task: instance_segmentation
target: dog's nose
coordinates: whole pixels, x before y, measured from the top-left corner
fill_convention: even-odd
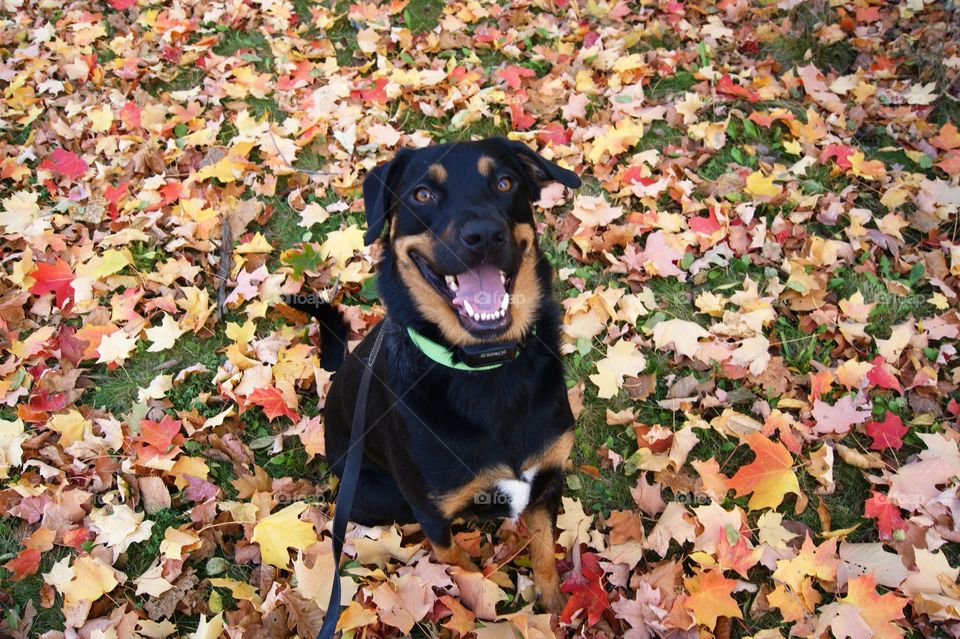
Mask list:
[[[460,238],[464,246],[472,251],[485,251],[499,248],[506,242],[507,232],[505,225],[493,220],[473,220],[466,223],[461,227]]]

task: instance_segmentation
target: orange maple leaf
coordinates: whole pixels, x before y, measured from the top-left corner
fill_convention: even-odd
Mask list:
[[[719,617],[743,618],[737,602],[731,595],[733,589],[736,584],[735,580],[724,577],[720,570],[708,570],[700,575],[685,580],[685,584],[691,594],[683,604],[694,616],[698,624],[706,626],[712,630],[715,628]]]
[[[789,452],[782,444],[770,440],[759,432],[744,437],[744,440],[757,456],[751,464],[741,467],[738,471],[728,482],[728,488],[735,489],[738,497],[749,493],[753,493],[748,503],[748,509],[755,510],[766,508],[775,508],[779,506],[787,493],[800,494],[799,482],[792,469],[793,459]]]
[[[867,573],[859,577],[849,580],[847,587],[847,595],[839,601],[858,606],[861,617],[873,631],[873,637],[880,639],[898,639],[903,637],[903,632],[894,621],[903,618],[903,608],[908,603],[907,599],[891,593],[881,595],[877,593],[873,574]]]

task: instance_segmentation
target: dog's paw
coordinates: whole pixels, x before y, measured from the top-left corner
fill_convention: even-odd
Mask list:
[[[562,594],[558,588],[548,589],[540,593],[538,602],[541,609],[551,614],[559,615],[563,610],[566,604],[566,596]]]

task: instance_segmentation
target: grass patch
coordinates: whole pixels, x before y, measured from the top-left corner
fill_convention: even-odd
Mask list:
[[[625,457],[636,448],[635,436],[624,426],[611,426],[606,423],[606,409],[619,410],[625,402],[612,401],[612,406],[595,398],[585,401],[582,413],[577,421],[575,445],[572,456],[576,469],[583,465],[600,466],[601,460],[596,451],[603,445]],[[602,470],[598,478],[579,470],[570,476],[574,478],[574,487],[579,482],[579,488],[575,491],[578,498],[587,506],[607,516],[611,510],[636,508],[630,490],[636,483],[636,478],[624,475],[621,470]]]
[[[36,573],[19,581],[14,582],[9,579],[11,572],[4,568],[0,568],[0,589],[12,599],[17,616],[21,618],[28,601],[32,601],[37,612],[34,618],[30,636],[39,636],[51,630],[62,630],[64,626],[64,616],[62,612],[62,595],[56,594],[57,603],[49,608],[42,607],[40,591],[44,584],[42,574],[50,571],[54,563],[74,553],[70,548],[63,546],[56,546],[52,549],[42,554],[40,566]],[[28,531],[24,530],[21,535],[20,522],[12,517],[1,517],[0,522],[0,556],[3,564],[10,560],[23,549],[20,539],[26,535]]]
[[[444,3],[439,0],[411,0],[404,10],[402,14],[405,25],[414,33],[424,33],[432,30],[437,26],[443,9]]]
[[[176,527],[189,522],[189,517],[185,514],[172,509],[162,509],[146,517],[155,523],[151,530],[151,537],[145,541],[132,544],[118,561],[118,565],[127,575],[129,579],[136,578],[145,572],[156,560],[159,554],[159,548],[164,538],[165,532],[168,527]]]
[[[199,363],[214,371],[222,358],[218,352],[225,344],[225,338],[220,335],[201,337],[189,332],[178,339],[173,348],[157,353],[148,353],[146,342],[140,342],[135,353],[123,366],[111,371],[104,366],[95,367],[89,377],[97,386],[85,394],[84,401],[119,416],[128,411],[137,400],[138,389],[146,387],[154,377],[160,374],[173,374],[185,368]]]
[[[164,93],[188,90],[197,86],[202,82],[205,77],[205,71],[195,66],[184,69],[167,82],[156,78],[144,80],[143,85],[148,93],[154,97],[158,97]]]
[[[660,100],[678,93],[686,92],[697,83],[693,74],[687,71],[679,71],[675,75],[664,78],[658,78],[652,81],[645,87],[644,92],[648,98]]]
[[[243,51],[248,51],[240,54],[240,58],[254,63],[255,68],[262,73],[273,71],[274,65],[273,55],[269,43],[263,34],[256,32],[244,32],[230,29],[222,33],[220,40],[213,50],[218,56],[231,56]]]

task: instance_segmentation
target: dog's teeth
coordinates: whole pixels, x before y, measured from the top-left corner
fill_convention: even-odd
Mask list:
[[[452,292],[456,292],[458,287],[457,286],[456,278],[454,276],[448,275],[444,278],[448,287]]]
[[[475,312],[471,306],[468,300],[464,300],[464,308],[468,316],[472,317],[476,314]]]
[[[509,294],[505,294],[502,300],[501,305],[501,312],[505,312],[508,307],[509,303]]]
[[[500,274],[501,283],[505,284],[506,280],[506,275],[504,272],[500,271],[499,276]]]

